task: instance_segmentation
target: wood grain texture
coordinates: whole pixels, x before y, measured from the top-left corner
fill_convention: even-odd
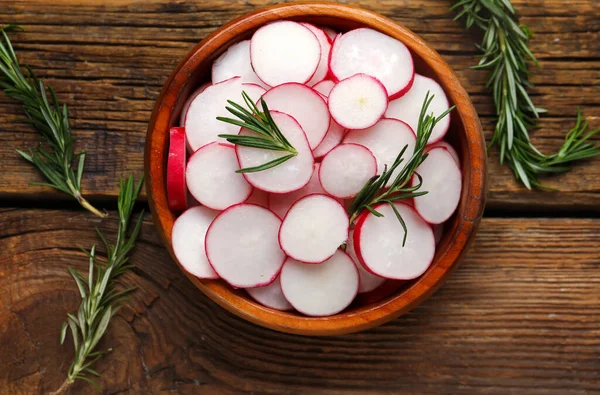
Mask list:
[[[118,0],[98,2],[91,0],[38,0],[30,1],[0,0],[0,22],[20,23],[27,31],[12,35],[19,56],[57,89],[59,97],[70,105],[72,124],[81,147],[89,151],[84,188],[94,200],[113,198],[118,191],[114,176],[142,169],[145,130],[154,101],[167,77],[192,46],[222,24],[249,11],[273,3],[263,0],[236,2],[212,0],[179,2],[154,0],[145,2]],[[543,64],[531,80],[537,87],[533,94],[536,104],[550,109],[550,115],[543,119],[533,139],[542,151],[549,152],[559,146],[564,134],[572,125],[579,104],[593,127],[600,126],[600,98],[597,93],[600,82],[600,5],[594,0],[563,1],[559,0],[514,1],[524,22],[537,33],[530,46]],[[374,1],[346,1],[383,14],[413,30],[438,50],[454,69],[470,95],[481,117],[487,138],[491,135],[493,107],[491,99],[483,88],[487,73],[469,69],[477,52],[474,45],[479,39],[476,33],[463,31],[462,22],[454,22],[446,0],[426,0]],[[497,163],[497,151],[490,152],[490,180],[489,207],[505,209],[564,208],[600,211],[600,158],[577,166],[571,174],[548,179],[546,184],[561,189],[562,193],[525,192],[513,179],[510,171]],[[37,174],[14,154],[14,149],[36,145],[37,135],[29,128],[13,119],[21,115],[19,105],[0,95],[0,156],[0,197],[16,199],[65,198],[53,191],[28,185],[29,181],[38,179]]]
[[[484,219],[478,237],[466,259],[441,290],[410,313],[384,326],[358,334],[325,338],[307,338],[270,331],[241,320],[210,301],[187,280],[166,253],[148,216],[131,262],[137,267],[123,277],[122,285],[138,287],[138,291],[115,318],[102,345],[115,350],[96,366],[103,375],[104,393],[155,394],[165,393],[200,394],[275,393],[279,394],[379,392],[383,393],[502,394],[579,394],[600,392],[600,279],[597,275],[600,263],[600,219]],[[98,243],[93,227],[98,224],[108,237],[115,238],[115,221],[100,221],[80,211],[1,209],[0,214],[0,344],[0,394],[38,394],[56,389],[65,375],[73,350],[71,345],[60,347],[57,340],[64,315],[77,307],[79,291],[65,269],[71,267],[87,272],[86,257],[75,247]],[[90,393],[90,386],[76,385],[71,393]]]

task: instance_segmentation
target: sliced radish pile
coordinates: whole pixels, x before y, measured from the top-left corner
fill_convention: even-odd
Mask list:
[[[354,246],[357,257],[367,270],[374,274],[385,278],[406,280],[415,278],[424,273],[431,263],[435,252],[435,242],[431,226],[420,217],[415,210],[408,206],[400,203],[394,203],[404,222],[407,230],[406,244],[403,246],[404,229],[390,205],[386,203],[374,208],[384,217],[378,217],[367,211],[363,212],[357,222],[354,232]]]
[[[211,143],[196,151],[189,160],[186,172],[186,181],[190,192],[198,202],[207,207],[217,210],[222,210],[235,204],[243,202],[249,197],[252,191],[252,187],[241,174],[235,172],[239,169],[234,147],[218,143]]]
[[[329,55],[331,48],[331,43],[328,37],[324,31],[318,28],[311,24],[307,23],[300,23],[307,28],[315,35],[319,42],[321,50],[321,55],[319,63],[315,72],[311,78],[306,84],[309,86],[313,86],[318,83],[325,79],[329,71],[329,67],[328,63],[329,59]]]
[[[307,184],[312,174],[314,161],[311,150],[304,132],[298,123],[289,115],[274,111],[270,114],[283,135],[298,152],[296,156],[279,165],[263,171],[248,173],[243,173],[246,180],[255,187],[267,192],[278,193],[288,193],[299,189]],[[258,166],[290,153],[283,151],[274,151],[236,145],[237,160],[242,168]],[[252,135],[257,133],[243,128],[239,134]]]
[[[256,188],[254,188],[251,194],[247,200],[243,203],[251,204],[255,204],[263,207],[268,208],[268,204],[269,194],[266,192]]]
[[[246,290],[251,297],[263,305],[271,308],[284,311],[293,309],[293,306],[288,302],[283,293],[281,286],[280,277],[278,276],[272,283],[266,286],[251,288],[247,288]]]
[[[282,112],[291,116],[298,122],[306,134],[311,149],[315,149],[324,138],[328,130],[330,122],[330,117],[326,102],[316,91],[304,85],[296,83],[286,83],[273,88],[266,92],[263,97],[270,111],[277,111]]]
[[[363,129],[373,126],[382,117],[388,106],[387,91],[380,82],[374,78],[365,74],[356,74],[341,81],[335,85],[329,94],[328,99],[329,110],[333,119],[342,126],[348,129]]]
[[[196,97],[198,94],[202,93],[205,89],[211,85],[212,84],[207,82],[203,84],[198,88],[188,97],[184,103],[180,117],[180,126],[185,126],[185,121],[188,110],[192,102]]]
[[[324,156],[334,148],[340,144],[345,134],[346,130],[338,124],[332,119],[328,130],[323,140],[313,151],[313,155],[315,159],[320,158]]]
[[[321,47],[317,38],[308,28],[299,23],[288,21],[281,21],[266,25],[258,29],[252,36],[250,50],[253,69],[261,80],[268,85],[275,86],[288,82],[307,83],[315,73],[321,58]]]
[[[338,146],[329,152],[323,159],[320,167],[319,178],[324,190],[329,194],[336,197],[344,199],[354,197],[363,187],[368,180],[377,174],[377,161],[369,149],[364,146],[353,143],[346,143]]]
[[[216,83],[224,81],[234,77],[241,77],[242,82],[264,85],[253,70],[250,59],[250,40],[245,40],[230,46],[212,65],[212,82]]]
[[[462,178],[461,171],[450,153],[444,148],[436,148],[429,151],[428,156],[425,160],[415,171],[423,178],[423,184],[420,190],[429,192],[425,195],[414,198],[415,208],[422,217],[428,222],[432,224],[438,224],[447,220],[457,208],[460,198],[462,186]],[[414,176],[412,183],[415,185],[420,181]]]
[[[357,294],[359,283],[359,278],[357,268],[349,256],[341,250],[337,250],[333,256],[319,265],[307,265],[290,258],[286,260],[281,273],[281,285],[285,297],[295,309],[309,316],[326,316],[338,313],[348,306]]]
[[[387,117],[400,119],[410,125],[416,132],[417,128],[420,112],[428,90],[434,97],[428,109],[428,113],[433,113],[436,117],[440,115],[450,107],[448,100],[441,86],[435,80],[416,74],[411,88],[405,95],[400,98],[390,101],[388,108],[385,115]],[[429,139],[428,144],[434,143],[443,138],[449,128],[450,122],[450,113],[435,126]]]
[[[353,237],[354,231],[352,230],[349,235],[349,237],[346,246],[346,253],[351,257],[355,264],[358,270],[359,274],[359,287],[358,294],[363,293],[370,292],[374,290],[384,283],[386,279],[375,275],[366,270],[360,262],[355,252],[354,248],[354,244]]]
[[[269,210],[262,207],[250,204],[240,204],[231,207],[219,214],[211,224],[206,234],[205,247],[208,259],[212,267],[218,275],[234,287],[245,288],[267,285],[274,281],[278,274],[285,259],[285,254],[280,248],[278,241],[278,232],[282,221]]]
[[[313,89],[320,93],[321,94],[326,97],[328,97],[335,84],[333,81],[329,80],[324,80],[320,82],[313,86]]]
[[[209,264],[205,251],[205,239],[206,233],[210,225],[219,212],[204,207],[199,206],[188,209],[176,219],[172,229],[172,245],[175,256],[181,265],[190,273],[200,278],[215,279],[219,277]]]
[[[281,218],[283,219],[293,204],[301,198],[315,193],[326,194],[320,183],[318,173],[319,173],[320,163],[315,163],[314,166],[313,173],[308,183],[300,189],[286,194],[270,194],[268,198],[268,208]]]
[[[167,164],[167,196],[170,209],[176,211],[184,211],[187,207],[187,190],[185,174],[186,168],[186,146],[185,129],[181,127],[173,127],[170,129],[169,154]]]
[[[368,28],[359,28],[348,32],[336,38],[333,44],[330,57],[330,70],[337,81],[342,80],[359,73],[363,73],[374,77],[382,83],[391,98],[399,97],[409,90],[414,77],[414,69],[412,57],[409,50],[403,43],[384,34]]]
[[[339,246],[348,239],[349,219],[342,205],[333,198],[320,194],[313,194],[300,199],[292,206],[283,220],[279,234],[279,240],[281,247],[288,256],[299,261],[309,263],[321,263],[333,255]]]
[[[460,158],[457,152],[452,145],[451,145],[447,142],[442,140],[428,146],[426,152],[434,148],[443,148],[447,150],[448,152],[453,158],[458,166],[460,167]]]

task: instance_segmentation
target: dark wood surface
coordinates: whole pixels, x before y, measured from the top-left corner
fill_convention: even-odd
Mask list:
[[[497,164],[497,152],[491,150],[489,208],[494,217],[486,217],[467,258],[442,289],[410,314],[381,327],[359,334],[329,338],[305,338],[261,329],[224,311],[197,291],[170,260],[148,217],[133,259],[136,269],[124,277],[124,284],[139,287],[132,300],[116,317],[103,344],[115,350],[98,365],[106,393],[152,394],[157,393],[329,393],[576,394],[600,392],[600,158],[575,167],[572,173],[547,180],[547,184],[562,189],[562,193],[527,192],[513,181],[510,172]],[[56,88],[60,98],[69,104],[78,146],[89,150],[84,187],[94,202],[113,208],[118,174],[142,173],[144,137],[153,102],[170,71],[196,42],[226,21],[271,2],[267,1],[0,0],[0,23],[20,23],[27,31],[11,35],[20,57]],[[62,382],[72,356],[72,346],[60,347],[57,335],[66,313],[76,308],[78,291],[65,269],[70,266],[87,271],[86,260],[78,248],[98,243],[93,227],[98,224],[112,237],[116,226],[110,218],[102,222],[79,209],[72,202],[50,190],[27,184],[38,176],[16,156],[13,149],[34,146],[38,137],[29,127],[13,119],[21,115],[18,105],[0,94],[0,250],[0,394],[37,394],[55,390]],[[516,0],[523,21],[537,33],[530,46],[543,65],[533,77],[536,103],[550,110],[533,139],[544,151],[554,149],[571,126],[579,104],[593,127],[600,127],[600,4],[595,0]],[[447,0],[362,1],[353,3],[381,13],[407,26],[433,45],[455,69],[479,111],[488,138],[492,127],[492,101],[483,88],[487,73],[471,70],[479,35],[464,31],[461,23],[452,21]],[[94,393],[90,386],[78,384],[71,393]]]

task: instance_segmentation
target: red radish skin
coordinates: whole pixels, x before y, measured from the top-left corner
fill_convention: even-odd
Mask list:
[[[347,129],[363,129],[368,128],[374,125],[379,121],[386,111],[388,104],[387,92],[384,86],[375,78],[365,74],[356,74],[348,78],[342,80],[333,87],[328,96],[328,107],[332,118],[339,124]]]
[[[301,198],[315,193],[324,194],[326,193],[322,187],[318,176],[320,165],[320,163],[315,163],[314,166],[313,173],[308,183],[300,189],[290,193],[284,194],[268,194],[268,208],[271,210],[282,219],[284,218],[288,211],[293,205],[297,201]]]
[[[338,146],[329,152],[322,160],[319,172],[319,179],[323,188],[328,194],[341,199],[347,199],[355,196],[364,186],[367,181],[378,173],[377,162],[371,151],[367,148],[361,145],[353,143],[346,143]]]
[[[243,203],[251,204],[255,204],[258,205],[262,207],[268,208],[268,205],[269,195],[267,192],[254,188],[251,194],[247,200]]]
[[[329,128],[331,118],[327,106],[326,99],[321,96],[318,92],[304,85],[296,83],[287,83],[275,87],[266,92],[263,97],[268,106],[269,110],[282,112],[291,116],[298,122],[306,134],[311,149],[316,148],[324,138]]]
[[[299,23],[291,21],[279,21],[262,26],[252,36],[250,48],[252,66],[255,72],[264,83],[270,86],[275,86],[290,82],[294,82],[303,84],[309,81],[315,73],[321,58],[321,47],[317,38],[308,28]]]
[[[185,126],[185,121],[188,109],[189,109],[191,103],[196,97],[198,95],[204,91],[207,87],[211,85],[212,84],[208,82],[203,84],[192,93],[186,100],[183,106],[182,111],[180,117],[180,124],[182,127]]]
[[[285,137],[298,152],[296,156],[277,166],[263,171],[250,173],[243,173],[243,175],[250,184],[257,188],[270,193],[288,193],[302,188],[308,183],[313,171],[314,159],[304,132],[296,120],[284,113],[272,111],[271,116]],[[237,145],[235,148],[240,168],[244,168],[258,166],[290,153],[283,151],[274,151]],[[243,128],[239,134],[252,135],[257,133]]]
[[[173,251],[178,261],[185,270],[199,278],[210,279],[215,279],[219,277],[210,265],[206,256],[205,247],[205,238],[207,230],[214,219],[218,214],[218,212],[201,206],[197,206],[189,209],[179,216],[174,223],[171,234]]]
[[[234,77],[240,77],[244,83],[249,83],[256,84],[264,88],[268,87],[257,76],[252,67],[250,59],[250,40],[245,40],[232,45],[220,56],[213,63],[211,72],[212,76],[212,82],[216,83],[224,81]]]
[[[428,91],[434,96],[428,109],[429,113],[439,116],[450,107],[447,97],[441,86],[433,79],[416,74],[412,87],[405,95],[400,98],[390,101],[385,117],[399,119],[410,125],[413,130],[417,130],[419,116],[422,104]],[[429,139],[427,144],[432,144],[441,140],[447,132],[450,124],[451,114],[448,114],[435,126]]]
[[[321,55],[319,63],[315,72],[311,78],[305,85],[312,86],[324,80],[328,73],[329,69],[328,67],[329,55],[331,48],[331,44],[330,40],[323,30],[311,24],[307,23],[300,23],[307,28],[315,35],[319,42],[321,50]]]
[[[273,282],[278,275],[286,258],[278,243],[278,232],[282,221],[269,210],[253,204],[239,204],[230,207],[218,215],[207,230],[205,245],[208,261],[215,272],[232,286],[238,288],[245,288],[265,286]]]
[[[335,84],[333,81],[329,80],[324,80],[320,82],[313,86],[313,89],[320,93],[322,95],[326,97],[328,97]]]
[[[389,204],[385,203],[374,207],[384,217],[377,217],[366,210],[358,217],[354,231],[353,241],[356,254],[360,262],[366,270],[378,276],[390,279],[403,280],[413,279],[423,274],[431,264],[435,253],[435,244],[433,232],[431,226],[421,218],[415,210],[403,203],[394,203],[408,229],[406,245],[402,246],[404,234],[404,229]]]
[[[321,194],[312,194],[297,201],[289,210],[283,220],[279,233],[279,242],[282,249],[290,258],[306,263],[319,264],[331,257],[340,245],[347,241],[349,228],[349,219],[342,205],[334,198]]]
[[[186,181],[190,192],[198,202],[207,207],[217,210],[223,210],[233,205],[241,203],[248,199],[252,191],[252,187],[241,174],[235,172],[239,169],[234,147],[218,143],[211,143],[196,151],[189,160],[186,171]]]
[[[330,41],[331,44],[335,38],[335,37],[339,34],[329,27],[325,27],[321,26],[320,28],[327,36]]]
[[[442,140],[428,146],[425,152],[429,152],[431,149],[436,148],[442,148],[446,149],[451,156],[452,156],[456,163],[459,167],[461,166],[460,159],[460,158],[457,152],[452,145],[451,145],[447,142],[443,140]]]
[[[261,287],[247,288],[246,291],[251,297],[259,303],[267,307],[282,311],[293,310],[293,306],[286,300],[281,287],[280,277],[279,275],[271,284]]]
[[[359,73],[363,73],[374,77],[383,84],[390,98],[400,97],[409,91],[414,77],[414,67],[411,53],[403,43],[384,34],[368,28],[359,28],[348,32],[336,37],[331,50],[329,68],[335,82]]]
[[[173,127],[170,129],[169,152],[167,166],[167,175],[166,179],[167,187],[167,196],[170,209],[174,211],[183,211],[188,207],[187,198],[187,191],[185,170],[187,161],[186,154],[186,146],[185,129],[181,127]]]
[[[414,198],[415,208],[422,218],[432,224],[439,224],[446,221],[454,212],[458,206],[460,198],[462,186],[462,176],[461,171],[449,152],[444,148],[436,148],[428,151],[428,156],[425,160],[415,171],[424,179],[420,190],[429,192],[425,195]],[[412,181],[413,186],[418,184],[419,180],[415,176]]]
[[[350,230],[349,237],[346,246],[346,252],[351,258],[355,264],[358,270],[359,274],[359,288],[358,292],[359,294],[373,291],[384,283],[386,279],[375,275],[366,270],[360,262],[355,252],[354,247],[354,242],[353,238],[354,230]]]
[[[337,250],[333,256],[319,265],[307,265],[290,258],[286,260],[281,272],[281,283],[284,296],[297,311],[309,316],[327,316],[336,314],[345,309],[350,304],[357,294],[359,286],[359,277],[357,268],[350,257],[343,251]]]
[[[338,124],[332,119],[329,128],[323,140],[313,151],[313,155],[315,159],[322,158],[334,148],[340,144],[345,134],[346,130]]]

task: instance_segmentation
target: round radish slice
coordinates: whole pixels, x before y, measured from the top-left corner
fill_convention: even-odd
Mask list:
[[[333,44],[330,57],[330,70],[337,81],[342,80],[359,73],[363,73],[374,77],[382,83],[390,98],[399,97],[409,90],[414,77],[414,67],[412,57],[409,50],[403,43],[384,34],[368,28],[360,28],[348,32],[336,38]]]
[[[405,95],[400,98],[390,101],[388,108],[385,115],[387,117],[400,119],[410,125],[416,132],[419,119],[420,111],[428,91],[434,96],[428,108],[428,113],[433,113],[436,117],[440,115],[450,107],[448,100],[442,88],[437,82],[432,79],[416,74],[411,88]],[[428,144],[434,143],[442,139],[448,130],[450,123],[450,114],[436,124],[428,141]]]
[[[283,219],[293,204],[301,198],[316,193],[324,194],[325,192],[321,185],[318,175],[320,166],[320,163],[315,163],[313,173],[308,183],[300,189],[286,194],[269,194],[268,198],[269,202],[268,208],[281,218]]]
[[[255,187],[267,192],[278,193],[288,193],[299,189],[307,184],[312,174],[314,161],[305,133],[297,122],[289,115],[273,111],[271,115],[274,121],[284,136],[297,151],[297,155],[281,164],[266,170],[243,174],[247,181]],[[241,168],[255,167],[289,154],[287,151],[275,151],[237,145],[236,152]],[[257,135],[252,131],[243,128],[239,134],[250,135]]]
[[[349,219],[342,205],[334,199],[328,196],[320,194],[313,194],[298,200],[290,209],[283,220],[279,234],[279,241],[282,249],[292,258],[306,263],[320,263],[331,257],[340,245],[348,239]]]
[[[442,223],[443,224],[438,224],[433,226],[434,239],[437,247],[442,237],[444,228],[444,224]]]
[[[325,101],[318,92],[304,85],[295,83],[289,83],[273,87],[262,96],[267,104],[269,110],[282,112],[291,116],[298,122],[306,134],[311,149],[316,148],[324,138],[328,130],[331,118]]]
[[[308,28],[299,23],[290,21],[279,21],[261,27],[252,35],[250,50],[252,66],[259,78],[268,85],[275,86],[289,82],[305,83],[310,80],[317,69],[321,58],[321,47],[317,38]]]
[[[358,294],[363,293],[370,292],[374,290],[384,283],[386,280],[383,278],[375,275],[366,270],[360,262],[357,257],[354,249],[354,245],[353,236],[354,232],[355,231],[351,230],[349,236],[346,246],[346,253],[351,257],[355,264],[358,270],[359,274],[359,287]]]
[[[350,143],[338,145],[324,157],[320,167],[319,178],[324,190],[332,196],[344,199],[354,197],[364,186],[367,181],[377,174],[377,163],[375,158],[369,149],[361,145]]]
[[[324,262],[318,265],[307,265],[290,258],[286,260],[281,273],[281,285],[285,297],[295,309],[309,316],[326,316],[335,314],[346,308],[352,301],[357,294],[359,283],[359,278],[357,269],[349,256],[341,250],[337,250],[334,255]]]
[[[241,78],[242,82],[264,85],[253,70],[250,59],[250,40],[245,40],[232,45],[220,56],[214,62],[212,66],[212,82],[215,83],[221,82],[237,76]]]
[[[448,152],[453,158],[458,166],[460,167],[460,158],[457,152],[452,145],[451,145],[447,142],[442,140],[427,147],[428,149],[424,152],[427,152],[432,149],[435,148],[443,148],[447,150]]]
[[[187,113],[192,101],[196,98],[196,96],[203,92],[206,88],[210,86],[212,84],[207,82],[203,84],[192,93],[186,100],[183,106],[182,111],[180,117],[180,124],[182,127],[185,126],[185,121]]]
[[[415,171],[423,178],[423,183],[419,190],[428,192],[427,194],[414,198],[415,209],[426,221],[432,224],[438,224],[447,220],[457,208],[460,199],[462,184],[462,180],[461,171],[449,152],[444,148],[436,148],[428,151],[428,156],[425,160]],[[419,183],[418,177],[413,177],[412,184],[413,186]]]
[[[330,41],[330,42],[334,42],[333,41],[338,34],[337,32],[336,32],[332,29],[328,27],[320,27],[321,30],[326,34]]]
[[[211,224],[206,234],[205,247],[209,262],[217,274],[231,285],[238,288],[247,288],[267,285],[274,281],[277,276],[286,257],[278,243],[278,231],[282,221],[269,210],[262,207],[250,204],[240,204],[231,207],[219,214]]]
[[[208,228],[219,212],[201,206],[197,206],[189,209],[179,216],[174,223],[172,230],[172,245],[175,256],[184,269],[190,273],[200,278],[215,279],[219,277],[210,265],[206,256],[205,247],[205,238]]]
[[[285,298],[281,286],[280,277],[278,276],[272,283],[266,286],[251,288],[247,288],[246,290],[249,295],[258,302],[267,307],[283,311],[288,310],[292,310],[293,306]]]
[[[311,24],[307,23],[300,23],[307,28],[315,35],[319,42],[321,51],[320,61],[315,72],[311,78],[306,84],[309,86],[313,86],[318,83],[325,79],[328,73],[329,69],[328,60],[329,62],[329,55],[331,48],[331,43],[329,39],[325,33],[320,29]]]
[[[326,97],[328,97],[335,84],[333,81],[329,80],[324,80],[320,82],[313,86],[313,89],[320,93],[321,94]]]
[[[170,209],[176,211],[184,211],[187,207],[187,191],[185,175],[186,163],[186,148],[185,129],[181,127],[173,127],[170,129],[169,152],[167,166],[167,176],[166,180],[167,186],[167,196]]]
[[[244,203],[250,204],[254,204],[258,205],[262,207],[268,208],[268,203],[269,195],[268,193],[263,191],[256,188],[254,188],[250,196]]]
[[[367,270],[374,274],[385,278],[406,280],[415,278],[423,274],[432,262],[435,251],[435,244],[432,228],[417,213],[413,208],[401,203],[393,203],[402,218],[407,230],[406,244],[403,246],[404,229],[389,204],[385,203],[374,208],[384,216],[379,218],[366,210],[359,218],[354,231],[353,240],[356,255]]]
[[[211,143],[196,151],[189,160],[186,171],[186,181],[190,192],[199,203],[215,210],[223,210],[231,206],[245,201],[251,195],[252,187],[241,174],[235,172],[239,169],[234,147],[218,143]]]
[[[324,156],[334,148],[340,144],[342,140],[346,130],[338,124],[332,119],[329,128],[325,137],[321,143],[313,150],[313,155],[315,159],[320,158]]]

